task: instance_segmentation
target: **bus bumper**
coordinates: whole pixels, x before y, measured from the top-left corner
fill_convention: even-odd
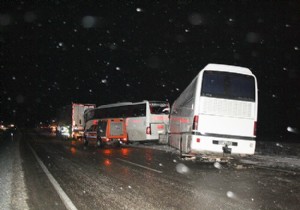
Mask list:
[[[221,154],[242,155],[252,155],[255,153],[255,149],[256,143],[255,139],[249,140],[251,139],[235,138],[230,138],[218,137],[210,136],[196,135],[192,135],[191,146],[190,145],[191,153],[202,154],[206,154],[217,153]]]

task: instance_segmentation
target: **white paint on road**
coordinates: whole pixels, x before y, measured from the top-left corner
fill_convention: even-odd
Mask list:
[[[153,171],[157,173],[163,173],[163,172],[149,167],[138,164],[130,161],[119,158],[115,158],[121,161],[135,166],[140,167],[147,170]]]
[[[44,164],[40,159],[34,150],[31,146],[32,145],[28,144],[29,148],[30,148],[39,164],[47,176],[49,180],[52,184],[65,206],[68,210],[77,210],[76,206],[75,206],[71,200],[63,190],[60,186],[59,184],[52,175]]]

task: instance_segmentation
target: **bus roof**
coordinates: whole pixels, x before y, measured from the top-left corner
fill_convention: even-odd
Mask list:
[[[112,107],[115,107],[127,105],[131,105],[142,104],[147,102],[152,103],[169,103],[165,101],[157,101],[142,100],[144,101],[134,102],[120,102],[111,104],[101,105],[96,108],[97,109]]]
[[[253,75],[250,69],[244,67],[236,66],[221,64],[215,64],[211,63],[207,65],[201,70],[206,70],[221,71],[225,71],[235,73],[245,74],[249,75]]]

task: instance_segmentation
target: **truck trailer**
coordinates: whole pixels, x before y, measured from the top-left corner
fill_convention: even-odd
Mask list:
[[[62,107],[59,111],[58,109],[57,120],[57,133],[58,135],[63,137],[64,138],[71,138],[78,139],[83,137],[84,128],[85,124],[84,119],[84,113],[86,110],[95,108],[96,106],[95,104],[91,104],[71,103],[73,104]]]

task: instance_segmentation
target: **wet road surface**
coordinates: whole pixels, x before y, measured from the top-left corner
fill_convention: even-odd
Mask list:
[[[118,148],[106,148],[98,149],[94,146],[84,147],[80,141],[66,141],[50,136],[43,136],[32,132],[30,133],[23,133],[20,142],[20,150],[25,178],[25,184],[28,196],[27,202],[30,209],[66,209],[68,205],[46,175],[37,159],[39,159],[62,190],[70,200],[71,204],[78,209],[298,209],[300,201],[300,179],[299,172],[293,172],[258,168],[247,165],[237,168],[230,164],[217,164],[183,160],[179,158],[177,153],[144,148],[138,148],[130,146]]]

